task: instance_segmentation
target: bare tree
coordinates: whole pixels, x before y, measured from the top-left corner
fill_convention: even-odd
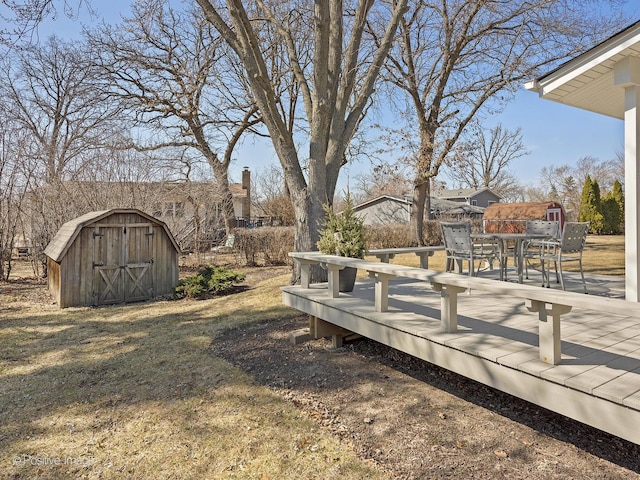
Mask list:
[[[166,0],[139,0],[133,7],[133,14],[120,26],[106,26],[91,36],[90,43],[104,75],[104,89],[117,98],[132,112],[138,125],[153,133],[136,142],[136,148],[144,150],[167,148],[191,148],[199,152],[211,166],[223,199],[225,226],[228,233],[236,225],[228,174],[234,148],[244,133],[254,131],[260,120],[257,109],[240,76],[236,76],[228,51],[216,32],[197,9],[179,10],[172,9]]]
[[[90,0],[1,0],[0,5],[0,18],[3,22],[0,28],[0,44],[10,49],[22,43],[30,43],[34,36],[36,36],[39,24],[47,18],[63,15],[72,19],[76,19],[81,9],[86,9],[90,14],[94,14]]]
[[[518,198],[521,188],[515,176],[509,169],[511,163],[515,160],[529,154],[522,140],[521,129],[511,131],[505,128],[500,124],[488,131],[484,130],[479,124],[475,124],[469,129],[465,139],[457,145],[447,163],[446,174],[454,182],[455,187],[476,188],[474,189],[489,188],[504,199]]]
[[[118,112],[102,99],[95,87],[96,69],[90,65],[84,48],[78,42],[65,42],[56,37],[50,37],[43,46],[31,46],[21,51],[13,51],[3,64],[1,73],[3,81],[0,91],[11,105],[10,118],[31,134],[34,152],[41,165],[41,175],[45,182],[59,181],[73,176],[74,172],[81,170],[91,150],[109,142],[115,128],[115,120]]]
[[[314,2],[299,1],[293,3],[259,0],[253,2],[197,0],[206,16],[238,56],[247,73],[247,78],[281,163],[294,208],[296,220],[295,249],[301,251],[315,249],[318,238],[318,221],[324,217],[323,204],[332,204],[340,169],[345,163],[345,152],[367,108],[380,70],[393,41],[398,23],[406,7],[407,0],[400,0],[391,5],[373,0]],[[296,109],[290,105],[287,109],[276,93],[273,67],[274,63],[268,61],[274,42],[262,43],[263,31],[269,32],[268,38],[278,38],[276,44],[287,50],[281,65],[291,72],[301,95],[305,118],[308,123],[308,155],[299,154],[294,135]],[[364,42],[366,21],[374,17],[385,19],[379,47]]]
[[[376,198],[382,195],[389,195],[401,197],[410,196],[412,184],[410,174],[407,165],[400,162],[392,163],[381,163],[373,165],[371,172],[357,177],[357,187],[352,193],[355,202],[359,203]]]
[[[574,166],[566,164],[557,166],[546,166],[541,169],[539,178],[534,185],[528,185],[526,196],[531,200],[540,201],[556,201],[562,204],[569,214],[577,216],[580,207],[582,186],[589,175],[592,179],[597,179],[599,185],[602,178],[602,193],[611,192],[615,181],[620,173],[619,168],[619,163],[614,160],[601,161],[593,157],[581,157]]]
[[[252,199],[255,199],[255,204],[265,215],[274,219],[278,219],[282,225],[293,225],[295,221],[294,216],[293,208],[281,168],[275,165],[270,165],[262,171],[257,173],[255,183],[256,188],[255,197],[252,193]]]
[[[12,267],[11,259],[14,248],[28,246],[23,227],[24,218],[23,211],[29,183],[33,174],[33,170],[28,162],[22,161],[28,149],[29,138],[27,134],[11,122],[4,121],[0,125],[0,280],[8,280]]]
[[[422,225],[425,212],[429,212],[430,179],[435,177],[469,123],[482,111],[490,107],[497,109],[519,83],[591,46],[618,25],[620,19],[612,17],[600,18],[590,2],[559,0],[538,0],[530,2],[508,2],[492,0],[441,0],[437,2],[412,2],[410,12],[404,16],[400,26],[400,41],[391,53],[386,79],[406,94],[410,102],[419,144],[416,160],[412,212],[412,231],[416,241],[422,241]]]
[[[20,146],[20,168],[32,172],[28,186],[30,190],[24,221],[31,244],[36,272],[40,254],[61,225],[73,216],[73,209],[69,208],[70,200],[62,186],[64,181],[73,180],[95,160],[95,152],[113,139],[118,111],[105,101],[95,89],[95,70],[87,60],[84,49],[79,42],[66,42],[51,36],[43,46],[34,45],[13,50],[4,58],[0,70],[0,94],[7,105],[5,119],[13,124],[23,134],[28,136],[29,141]]]

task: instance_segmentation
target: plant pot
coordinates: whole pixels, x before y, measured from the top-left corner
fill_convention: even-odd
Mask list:
[[[339,292],[349,292],[353,291],[357,273],[357,268],[351,267],[346,267],[339,271]]]

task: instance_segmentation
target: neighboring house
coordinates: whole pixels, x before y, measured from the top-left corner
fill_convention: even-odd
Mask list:
[[[494,203],[500,202],[501,197],[488,188],[476,189],[466,188],[468,189],[460,189],[442,190],[437,196],[437,198],[466,204],[479,207],[485,207],[485,208]]]
[[[383,195],[360,204],[354,207],[357,216],[363,220],[365,225],[376,225],[396,223],[410,223],[412,199],[403,197],[388,195]],[[431,212],[436,218],[457,219],[481,218],[485,208],[444,199],[431,197]]]
[[[409,223],[412,201],[404,197],[388,195],[383,195],[358,205],[353,208],[358,218],[362,219],[365,225],[376,225],[396,223]]]
[[[475,205],[462,202],[439,198],[431,197],[431,212],[434,217],[449,220],[478,219],[482,218],[485,210],[485,207]]]
[[[31,192],[26,212],[25,229],[21,234],[24,238],[25,247],[44,247],[64,222],[89,212],[115,208],[135,208],[165,223],[182,248],[189,250],[197,243],[201,246],[218,243],[224,235],[224,222],[222,214],[222,199],[214,182],[115,182],[65,181],[54,187],[48,184]],[[234,210],[238,226],[246,226],[251,216],[250,171],[246,167],[242,173],[242,183],[230,184]]]

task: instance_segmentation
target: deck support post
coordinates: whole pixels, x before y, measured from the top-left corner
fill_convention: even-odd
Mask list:
[[[376,312],[384,312],[388,311],[388,300],[389,280],[396,278],[395,275],[376,272],[368,271],[369,278],[375,279],[374,288],[375,295],[374,298],[374,308]]]
[[[467,290],[467,288],[438,283],[432,283],[432,288],[441,294],[441,327],[443,332],[449,333],[453,333],[457,331],[457,295]]]
[[[557,304],[553,303],[549,304],[545,302],[527,299],[525,303],[526,308],[531,312],[537,312],[539,317],[539,357],[541,361],[554,365],[558,365],[561,360],[561,330],[560,319],[561,315],[571,312],[572,306]],[[552,318],[549,322],[549,314]]]
[[[352,332],[348,330],[314,316],[309,316],[309,334],[311,338],[316,339],[330,336],[332,340],[332,348],[339,348],[343,346],[343,341],[344,337],[352,334]]]

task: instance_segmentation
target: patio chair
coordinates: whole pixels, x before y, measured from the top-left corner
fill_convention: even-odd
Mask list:
[[[441,226],[446,255],[446,266],[445,271],[453,271],[453,262],[457,263],[459,273],[462,273],[464,260],[469,262],[469,276],[476,276],[480,269],[480,265],[475,270],[475,262],[484,260],[488,262],[491,269],[494,260],[499,260],[500,264],[500,276],[502,280],[503,268],[503,264],[497,243],[493,240],[487,241],[480,243],[473,243],[471,236],[471,225],[467,222],[441,222]]]
[[[229,234],[226,238],[225,242],[224,243],[217,246],[212,247],[211,250],[213,252],[228,252],[232,251],[235,244],[235,235],[233,234]]]
[[[535,236],[544,236],[544,238],[525,240],[522,246],[523,251],[522,254],[525,270],[525,276],[528,280],[528,267],[531,260],[535,258],[539,258],[541,245],[541,241],[546,240],[552,240],[558,238],[560,224],[556,221],[534,220],[527,220],[525,226],[525,234]]]
[[[556,281],[560,283],[564,291],[565,289],[562,266],[565,262],[578,261],[585,295],[588,293],[583,270],[582,259],[582,255],[586,241],[589,226],[589,222],[567,222],[565,226],[560,240],[548,240],[540,242],[539,258],[541,262],[543,281],[543,287],[546,279],[546,286],[550,288],[549,279],[549,275],[550,265],[545,271],[545,262],[554,262],[556,273]],[[559,266],[559,275],[558,272],[558,264]]]

